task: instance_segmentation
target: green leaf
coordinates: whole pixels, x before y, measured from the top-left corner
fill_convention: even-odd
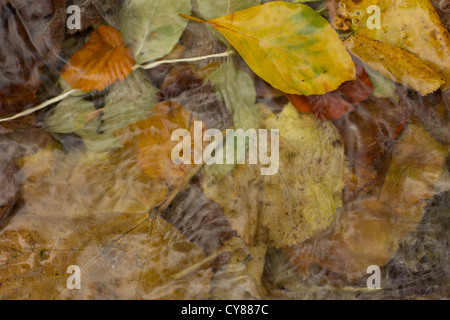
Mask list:
[[[245,130],[251,128],[255,128],[259,127],[260,123],[258,115],[258,110],[255,105],[256,93],[252,77],[245,72],[235,67],[232,61],[227,61],[216,70],[206,77],[205,82],[211,82],[213,88],[219,97],[223,99],[227,107],[233,114],[233,119],[235,128],[241,128]]]
[[[122,147],[113,134],[115,130],[122,128],[128,125],[145,119],[152,115],[150,113],[156,102],[156,97],[157,89],[152,86],[142,70],[138,70],[129,75],[125,80],[114,84],[108,96],[106,97],[105,106],[102,113],[95,114],[96,110],[93,103],[85,100],[80,97],[70,97],[61,102],[56,108],[54,114],[47,116],[45,121],[52,132],[63,133],[75,133],[83,139],[88,150],[95,152],[105,152],[109,150]]]
[[[122,147],[113,134],[113,131],[147,118],[151,115],[150,111],[154,106],[156,102],[156,94],[157,90],[150,84],[143,71],[139,70],[129,75],[124,81],[116,83],[106,99],[105,105],[101,119],[96,119],[82,129],[75,132],[82,137],[88,150],[96,152],[104,152],[116,148]]]
[[[197,0],[198,8],[200,14],[205,20],[209,20],[230,14],[231,13],[249,8],[253,6],[261,4],[261,0]]]
[[[393,100],[397,102],[399,101],[399,97],[396,91],[396,87],[394,82],[380,73],[368,67],[364,67],[373,85],[373,90],[372,95],[378,98],[388,98]]]
[[[115,130],[147,118],[150,116],[149,111],[152,109],[156,102],[156,96],[157,90],[151,84],[142,71],[131,73],[124,82],[119,82],[115,84],[110,93],[106,99],[104,111],[102,118],[104,123],[102,129],[107,132],[111,132]]]
[[[93,113],[96,110],[93,103],[85,100],[80,97],[68,97],[58,104],[55,108],[54,112],[45,118],[45,122],[50,131],[57,133],[72,133],[83,127],[88,120],[89,115]]]
[[[252,128],[257,128],[261,125],[260,121],[259,110],[255,104],[256,94],[252,77],[243,71],[235,67],[232,61],[227,61],[205,79],[206,82],[210,82],[217,95],[224,101],[227,107],[233,113],[234,128],[246,130]],[[228,163],[220,165],[211,165],[205,167],[205,172],[209,175],[214,177],[220,179],[236,166]],[[234,145],[225,145],[225,155],[229,148],[235,148]],[[240,148],[240,145],[235,147]]]
[[[129,47],[133,52],[136,62],[140,64],[160,58],[169,53],[178,41],[188,22],[177,14],[181,13],[186,14],[191,14],[191,0],[127,0],[121,9],[122,24],[120,31],[125,40],[125,45]]]
[[[94,152],[101,153],[106,152],[110,150],[119,148],[124,147],[117,140],[114,135],[110,132],[102,132],[101,129],[102,122],[97,118],[86,124],[83,128],[77,130],[76,134],[82,138],[85,145],[88,150]]]

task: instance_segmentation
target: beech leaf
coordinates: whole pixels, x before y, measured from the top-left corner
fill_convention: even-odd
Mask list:
[[[122,24],[120,30],[124,37],[126,43],[134,54],[137,63],[141,64],[161,58],[171,52],[173,48],[178,42],[187,24],[186,20],[179,17],[178,13],[187,14],[191,13],[191,0],[126,0],[121,10]]]
[[[263,108],[261,114],[263,128],[280,130],[280,149],[279,172],[271,176],[261,176],[258,165],[239,165],[222,179],[216,183],[211,183],[211,177],[204,175],[203,187],[206,195],[222,206],[232,228],[249,244],[268,243],[278,248],[300,242],[329,226],[334,219],[337,208],[342,206],[341,193],[344,185],[345,161],[343,145],[335,142],[341,139],[335,127],[329,122],[322,122],[313,115],[300,113],[289,103],[280,114],[276,115],[269,110]]]
[[[303,95],[322,94],[337,89],[343,82],[355,79],[355,72],[354,65],[350,56],[336,33],[322,16],[311,8],[305,5],[278,1],[256,6],[205,22],[222,33],[239,53],[255,73],[274,87],[286,93]],[[187,18],[196,19],[182,15]]]
[[[185,110],[178,102],[172,101],[166,101],[158,104],[154,107],[154,114],[146,119],[130,125],[130,126],[116,131],[115,134],[119,140],[126,145],[132,144],[137,146],[138,160],[139,167],[149,176],[155,179],[165,180],[169,186],[173,186],[183,179],[197,166],[193,164],[194,144],[194,122],[196,120],[189,111]],[[188,130],[192,138],[191,143],[191,164],[175,164],[172,159],[172,150],[179,142],[171,140],[173,132],[178,129],[184,129]],[[204,127],[202,124],[201,128],[203,137],[203,131]]]
[[[80,50],[73,54],[70,60],[63,69],[61,75],[70,86],[75,89],[79,89],[87,92],[95,89],[100,91],[117,81],[122,81],[130,74],[135,63],[132,52],[124,46],[121,34],[113,27],[102,25],[93,32],[85,45]]]

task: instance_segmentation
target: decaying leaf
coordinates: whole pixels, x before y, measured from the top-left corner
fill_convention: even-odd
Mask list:
[[[108,181],[107,171],[117,173],[117,165],[108,159],[97,161],[71,155],[65,156],[55,150],[47,150],[25,160],[23,172],[27,175],[23,195],[26,204],[14,220],[1,231],[0,250],[2,289],[1,298],[90,299],[203,299],[209,297],[209,281],[212,273],[201,264],[205,256],[201,249],[188,241],[172,226],[160,218],[149,213],[149,209],[164,198],[163,190],[147,178],[134,166],[126,165],[121,173]],[[68,290],[66,284],[68,276],[67,268],[72,265],[80,266],[82,282],[80,290]],[[197,263],[201,263],[190,274],[178,275],[181,271]],[[130,154],[123,154],[121,165],[125,164]]]
[[[380,194],[355,201],[346,205],[344,212],[335,225],[324,233],[306,241],[300,245],[291,247],[285,250],[292,264],[301,272],[306,272],[311,264],[317,264],[346,278],[353,279],[363,276],[368,266],[373,265],[383,266],[391,259],[397,250],[399,240],[416,227],[422,217],[427,201],[431,199],[434,194],[434,185],[439,181],[448,151],[448,147],[441,146],[423,129],[414,125],[409,125],[403,133],[400,139],[394,147],[393,156]]]
[[[395,104],[391,100],[375,98],[371,97],[365,101],[361,102],[354,112],[345,115],[339,119],[333,120],[333,123],[336,127],[341,135],[350,172],[343,195],[346,203],[358,197],[377,192],[382,185],[389,161],[391,152],[391,147],[403,127],[404,122],[407,120],[406,107],[404,104]]]
[[[33,40],[27,31],[27,27],[14,6],[10,3],[1,2],[0,5],[0,22],[2,26],[0,29],[0,40],[3,45],[0,48],[0,117],[3,118],[19,112],[35,103],[35,93],[39,85],[39,69],[42,63],[42,59],[33,44]]]
[[[346,44],[351,52],[362,59],[371,68],[379,72],[392,80],[419,91],[423,95],[436,91],[444,82],[442,76],[431,68],[419,58],[415,55],[405,50],[385,43],[360,36],[356,36],[347,40]]]
[[[286,93],[303,95],[322,94],[337,89],[343,82],[355,79],[355,72],[352,60],[339,38],[337,34],[323,17],[311,8],[305,5],[278,1],[256,6],[205,22],[223,34],[244,59],[255,73],[276,88]]]
[[[280,169],[278,174],[264,177],[260,222],[263,229],[274,242],[274,247],[280,247],[302,241],[328,226],[335,219],[336,210],[342,206],[341,194],[344,185],[345,161],[343,146],[335,141],[340,141],[341,137],[334,126],[325,122],[321,122],[313,116],[306,114],[300,114],[289,104],[279,116],[269,115],[264,123],[267,129],[280,129]]]
[[[280,147],[279,172],[271,176],[261,176],[257,165],[239,165],[219,182],[212,185],[207,175],[204,184],[205,194],[223,207],[233,229],[249,243],[267,242],[278,248],[302,241],[328,226],[334,220],[336,209],[342,206],[341,193],[344,185],[345,163],[343,145],[335,142],[341,138],[332,124],[319,121],[315,116],[308,114],[301,114],[289,103],[278,116],[266,110],[262,113],[263,127],[269,129],[280,129]]]
[[[169,185],[174,185],[185,177],[187,173],[196,167],[194,163],[193,156],[195,151],[194,138],[194,132],[196,119],[177,102],[169,101],[157,104],[154,108],[154,115],[146,119],[131,125],[123,130],[119,130],[116,134],[119,140],[126,144],[132,144],[137,142],[138,148],[138,163],[141,169],[149,176],[153,178],[166,180]],[[174,163],[172,159],[172,151],[179,141],[172,141],[172,132],[178,129],[184,129],[188,130],[191,136],[191,164],[182,163],[178,164]],[[202,139],[204,127],[201,124],[201,137]],[[199,147],[203,149],[203,141]]]
[[[79,89],[87,92],[95,89],[100,91],[117,81],[122,81],[130,74],[135,63],[132,52],[124,46],[123,40],[119,31],[109,26],[102,25],[95,30],[91,35],[87,43],[78,51],[73,55],[62,71],[61,75],[70,86],[75,89]]]
[[[18,202],[20,185],[18,177],[18,168],[13,161],[7,158],[3,151],[0,151],[0,215],[0,224],[12,213],[15,206]]]
[[[180,13],[189,15],[191,12],[191,0],[126,0],[121,10],[122,24],[120,30],[125,40],[125,44],[129,46],[138,64],[142,64],[162,57],[170,52],[177,43],[188,22],[177,15]]]
[[[390,79],[407,86],[425,95],[434,91],[441,87],[448,88],[450,77],[450,34],[442,23],[432,4],[428,0],[410,1],[384,0],[372,1],[341,0],[337,4],[336,15],[333,21],[335,27],[346,30],[351,29],[355,32],[346,43],[350,51],[367,63],[370,67],[378,71]],[[369,9],[373,4],[379,8],[381,22],[379,27],[372,27],[374,11]]]
[[[266,293],[261,281],[264,268],[265,257],[267,249],[267,245],[261,244],[254,246],[247,246],[242,239],[233,238],[227,242],[235,244],[240,242],[241,248],[236,249],[231,255],[230,259],[215,273],[211,280],[211,299],[218,300],[239,300],[262,299]]]
[[[226,246],[225,242],[232,238],[233,232],[225,216],[221,207],[205,196],[199,184],[193,182],[189,187],[179,193],[165,210],[160,214],[164,219],[175,226],[188,239],[192,242],[200,246],[208,255],[213,254],[219,250],[221,246]]]

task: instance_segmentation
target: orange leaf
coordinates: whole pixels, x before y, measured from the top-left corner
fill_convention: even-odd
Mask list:
[[[146,119],[133,124],[125,129],[121,129],[115,132],[116,136],[121,143],[126,144],[137,144],[138,152],[138,165],[147,175],[155,179],[161,179],[166,181],[168,185],[175,186],[179,184],[188,173],[196,165],[192,164],[177,164],[173,163],[171,155],[173,149],[178,143],[171,140],[173,131],[180,129],[184,129],[188,130],[192,138],[191,143],[192,156],[194,149],[194,121],[198,120],[179,103],[174,101],[164,101],[156,105],[152,111],[155,114]],[[206,127],[202,124],[201,139],[203,136],[203,132]],[[201,144],[202,150],[205,146],[202,139]],[[193,163],[193,157],[191,157],[191,163]]]
[[[125,47],[120,32],[112,27],[102,25],[95,30],[86,44],[80,50],[73,54],[70,60],[63,69],[62,76],[69,85],[73,88],[82,90],[86,92],[96,89],[100,91],[117,81],[122,81],[130,74],[135,63],[131,50]]]
[[[301,112],[310,112],[315,114],[319,119],[324,120],[338,119],[345,114],[354,110],[355,105],[369,97],[373,90],[372,84],[365,70],[355,61],[357,79],[355,80],[343,83],[337,90],[320,95],[301,96],[301,95],[286,94],[287,97],[294,106]]]

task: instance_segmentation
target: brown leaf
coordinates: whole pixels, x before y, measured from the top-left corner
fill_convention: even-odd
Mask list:
[[[100,91],[117,81],[122,81],[130,74],[135,63],[131,50],[125,48],[122,37],[117,30],[109,26],[102,25],[94,31],[86,44],[72,56],[70,60],[64,68],[61,74],[68,84],[73,88],[82,90],[86,92],[96,89]]]
[[[434,187],[438,182],[443,171],[448,149],[438,143],[423,129],[415,125],[411,125],[406,128],[401,137],[394,147],[392,160],[385,178],[381,192],[377,195],[357,200],[346,205],[344,211],[332,228],[314,238],[310,239],[299,245],[288,248],[284,251],[290,258],[291,262],[301,274],[305,275],[311,265],[318,265],[339,275],[346,279],[356,279],[365,274],[368,266],[373,265],[383,266],[392,258],[398,248],[399,241],[409,232],[415,229],[422,218],[426,205],[435,193]]]
[[[5,161],[5,157],[4,152],[0,150],[0,225],[12,212],[19,199],[19,191],[20,185],[18,177],[18,167],[11,161]]]
[[[165,101],[156,105],[152,111],[154,114],[146,119],[131,125],[124,129],[117,130],[116,136],[119,141],[124,144],[136,144],[138,155],[138,165],[150,178],[165,180],[169,186],[173,186],[178,185],[181,180],[183,182],[189,171],[195,167],[192,159],[191,164],[174,164],[171,155],[172,150],[178,143],[171,140],[173,130],[184,129],[189,131],[192,137],[191,144],[192,155],[194,151],[194,122],[196,119],[177,102],[173,101]]]
[[[3,0],[0,5],[0,41],[2,45],[0,49],[0,67],[2,71],[0,77],[0,117],[4,118],[19,112],[35,103],[35,93],[40,83],[39,70],[43,62],[52,62],[58,57],[64,35],[65,19],[65,0],[13,0],[8,2]],[[33,115],[5,124],[6,127],[13,129],[29,125],[35,121]]]
[[[394,141],[406,118],[406,108],[404,105],[396,104],[387,99],[375,98],[371,98],[360,103],[354,112],[332,121],[341,134],[350,171],[350,175],[343,193],[344,201],[348,202],[354,199],[358,196],[369,194],[374,190],[379,188],[387,168],[390,152],[390,147]]]

